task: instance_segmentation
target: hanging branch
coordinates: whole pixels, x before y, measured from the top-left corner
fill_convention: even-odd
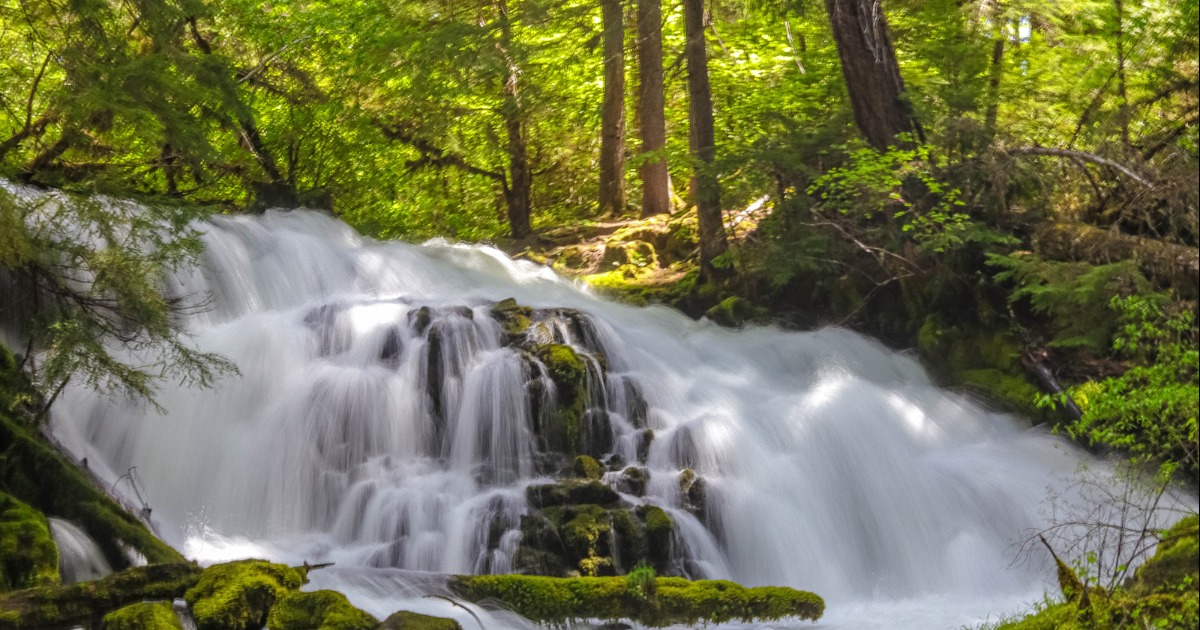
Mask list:
[[[1087,161],[1109,167],[1121,173],[1141,185],[1148,188],[1154,188],[1153,182],[1124,165],[1104,157],[1084,151],[1032,146],[1007,149],[1003,151],[1010,155],[1035,155],[1061,157]]]

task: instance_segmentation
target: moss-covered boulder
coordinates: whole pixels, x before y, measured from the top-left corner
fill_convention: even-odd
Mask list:
[[[690,581],[680,578],[656,578],[652,597],[640,597],[630,589],[624,577],[598,577],[556,578],[533,576],[502,575],[498,576],[457,576],[451,579],[449,587],[459,596],[470,601],[499,600],[521,615],[541,623],[562,625],[576,619],[631,620],[654,628],[680,624],[717,623],[734,620],[758,622],[792,618],[816,620],[824,614],[824,601],[815,594],[782,587],[747,588],[728,581]]]
[[[86,626],[110,612],[131,604],[148,600],[172,600],[181,596],[197,583],[202,569],[191,563],[166,563],[126,569],[97,580],[64,586],[49,586],[27,589],[0,596],[0,630]]]
[[[399,611],[388,617],[379,628],[379,630],[462,630],[461,626],[456,620],[432,616],[406,611]]]
[[[639,240],[626,241],[614,238],[606,242],[600,268],[606,270],[624,265],[631,265],[643,268],[657,268],[659,264],[657,253],[655,248],[652,244]]]
[[[1060,560],[1057,564],[1058,577],[1065,601],[1051,604],[1033,614],[1001,624],[996,630],[1115,630],[1123,628],[1144,628],[1190,630],[1200,626],[1200,551],[1200,535],[1197,515],[1190,515],[1165,532],[1153,556],[1137,569],[1133,578],[1126,584],[1110,591],[1097,587],[1084,588],[1072,569]]]
[[[1177,592],[1180,584],[1191,584],[1193,592],[1200,584],[1200,517],[1192,515],[1181,520],[1163,534],[1153,556],[1136,570],[1134,578],[1128,586],[1133,593],[1144,595],[1159,593]]]
[[[768,310],[755,305],[747,299],[736,296],[731,296],[723,300],[705,312],[705,318],[724,327],[739,327],[752,321],[765,319],[769,314]]]
[[[619,491],[638,496],[645,496],[647,486],[650,476],[649,470],[645,467],[629,466],[623,469],[619,478],[616,483],[617,488]]]
[[[126,606],[106,614],[103,619],[103,630],[185,630],[171,601],[160,601],[158,602],[140,602]]]
[[[0,592],[4,592],[37,586],[57,585],[60,581],[58,551],[45,516],[28,505],[0,491]]]
[[[574,455],[581,452],[587,391],[587,368],[582,357],[569,345],[552,343],[535,345],[531,349],[532,353],[545,368],[547,375],[554,383],[556,395],[556,411],[546,423],[539,423],[535,428],[545,450]]]
[[[492,317],[499,323],[504,339],[505,346],[518,343],[525,335],[532,323],[532,308],[518,304],[514,298],[507,298],[497,303],[491,310]]]
[[[244,560],[212,566],[205,570],[195,585],[184,596],[192,611],[198,630],[259,630],[267,622],[268,616],[277,599],[306,583],[306,576],[303,570],[259,560]]]
[[[1021,350],[1013,336],[1007,330],[988,330],[948,324],[936,315],[928,315],[917,335],[917,345],[920,356],[942,380],[982,395],[1006,409],[1044,420],[1052,419],[1048,410],[1036,408],[1035,402],[1041,392],[1029,379],[1021,362]]]
[[[572,472],[578,477],[589,480],[599,480],[603,475],[605,471],[605,467],[598,462],[594,458],[587,455],[579,455],[574,460],[572,468]]]
[[[286,592],[278,596],[267,618],[267,626],[273,630],[373,630],[379,626],[379,622],[372,616],[354,607],[343,594],[328,590],[321,590],[312,592]]]
[[[150,562],[178,562],[184,560],[180,554],[153,535],[140,521],[102,491],[85,472],[77,468],[52,446],[42,435],[0,408],[0,488],[40,512],[77,523],[96,541],[113,567],[120,568],[130,565],[125,548],[136,550]]]
[[[610,505],[619,501],[620,497],[611,487],[598,480],[584,481],[571,479],[549,484],[530,485],[526,490],[526,497],[532,507],[541,508],[572,504],[591,504]]]

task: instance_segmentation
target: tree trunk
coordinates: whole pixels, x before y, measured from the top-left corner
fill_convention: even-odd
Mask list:
[[[661,0],[638,0],[637,9],[638,64],[639,72],[638,110],[640,126],[641,148],[642,153],[655,153],[658,157],[643,162],[639,170],[642,181],[642,216],[647,217],[671,212],[670,183],[667,160],[662,153],[666,147],[665,106],[663,66],[662,55]]]
[[[626,201],[624,179],[625,127],[625,74],[623,0],[602,0],[604,72],[604,92],[602,114],[599,205],[601,213],[621,214],[624,210]]]
[[[1000,101],[1000,90],[1003,73],[1003,64],[1005,44],[1004,17],[999,4],[993,14],[994,25],[992,34],[993,44],[986,95],[986,103],[983,146],[987,147],[991,146],[997,131],[998,110]]]
[[[897,134],[914,132],[921,138],[922,132],[907,101],[894,50],[880,0],[826,0],[826,5],[857,126],[869,144],[881,151],[894,144]]]
[[[686,46],[685,51],[688,73],[690,134],[693,152],[693,169],[695,180],[695,201],[697,209],[702,279],[717,280],[718,272],[712,261],[727,250],[727,244],[721,209],[719,184],[713,166],[715,156],[714,121],[706,54],[704,18],[704,0],[684,0]]]
[[[1134,260],[1148,277],[1162,285],[1170,285],[1186,293],[1195,293],[1200,282],[1200,250],[1192,247],[1101,229],[1087,224],[1074,222],[1047,222],[1038,226],[1034,235],[1034,250],[1050,259],[1084,261],[1094,264],[1105,264],[1123,260]]]
[[[533,235],[530,219],[531,209],[531,189],[532,175],[529,167],[527,146],[519,88],[519,69],[512,55],[512,27],[506,0],[498,0],[497,5],[500,16],[501,35],[500,50],[507,64],[507,75],[504,82],[505,97],[503,111],[507,140],[507,150],[509,162],[509,179],[504,192],[511,235],[518,240]]]

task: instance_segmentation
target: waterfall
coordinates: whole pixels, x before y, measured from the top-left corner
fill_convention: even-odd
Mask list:
[[[97,579],[112,573],[112,569],[95,541],[73,523],[57,518],[49,518],[49,524],[52,536],[58,549],[60,573],[64,584],[69,584]]]
[[[145,497],[167,541],[203,563],[251,555],[289,562],[336,562],[336,568],[312,573],[316,586],[343,589],[358,606],[381,616],[400,608],[458,617],[467,628],[476,624],[460,610],[421,595],[437,591],[437,574],[512,571],[530,484],[546,483],[562,464],[545,450],[545,415],[557,395],[547,364],[514,346],[494,311],[508,297],[533,309],[525,341],[570,345],[586,364],[582,440],[600,458],[642,464],[648,473],[643,496],[622,489],[625,501],[662,506],[675,522],[671,566],[685,575],[809,589],[825,597],[830,611],[822,627],[957,627],[1037,601],[1054,572],[1041,565],[1014,563],[1018,541],[1045,521],[1042,511],[1049,486],[1063,491],[1084,456],[1069,443],[933,384],[916,359],[844,329],[787,332],[765,327],[732,332],[661,307],[638,308],[606,301],[532,263],[510,259],[493,248],[435,241],[421,245],[366,240],[333,218],[311,211],[271,212],[261,216],[216,217],[203,227],[206,248],[200,265],[165,282],[170,294],[211,298],[210,307],[183,320],[198,347],[232,358],[240,370],[208,391],[166,385],[156,398],[164,413],[137,402],[109,399],[82,388],[68,388],[54,407],[53,432],[66,447],[109,480],[136,466]],[[476,609],[494,627],[531,627],[524,620]]]

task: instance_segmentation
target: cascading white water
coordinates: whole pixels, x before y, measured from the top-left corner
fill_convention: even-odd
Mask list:
[[[49,518],[50,529],[59,552],[59,567],[63,583],[68,584],[96,579],[111,574],[112,569],[96,542],[74,524],[58,518]]]
[[[157,398],[166,414],[78,389],[66,390],[54,408],[54,432],[65,446],[111,480],[135,466],[167,541],[202,561],[252,556],[295,562],[336,561],[337,568],[312,574],[317,586],[344,589],[357,604],[380,616],[403,607],[475,622],[440,600],[415,600],[429,579],[411,574],[511,571],[521,515],[528,511],[524,489],[543,472],[534,431],[539,402],[525,393],[542,368],[506,345],[489,309],[505,297],[539,308],[567,307],[587,313],[587,330],[575,330],[546,310],[531,333],[604,353],[606,381],[591,369],[589,404],[606,419],[598,438],[627,461],[635,461],[643,422],[656,433],[645,459],[650,476],[646,501],[666,507],[676,523],[674,559],[689,575],[809,589],[825,597],[830,609],[822,627],[958,627],[1038,598],[1052,572],[1012,564],[1016,540],[1039,523],[1047,488],[1071,476],[1082,456],[1064,442],[932,385],[917,361],[843,329],[798,333],[761,328],[730,332],[664,308],[635,308],[602,300],[534,264],[512,260],[493,249],[434,242],[420,246],[364,240],[338,221],[316,212],[294,211],[215,220],[205,228],[206,252],[199,268],[168,280],[170,293],[212,297],[212,307],[185,321],[200,348],[225,354],[241,369],[208,392],[167,386]],[[678,477],[686,467],[705,480],[704,510],[685,510]],[[476,610],[493,627],[525,627],[523,620]]]

